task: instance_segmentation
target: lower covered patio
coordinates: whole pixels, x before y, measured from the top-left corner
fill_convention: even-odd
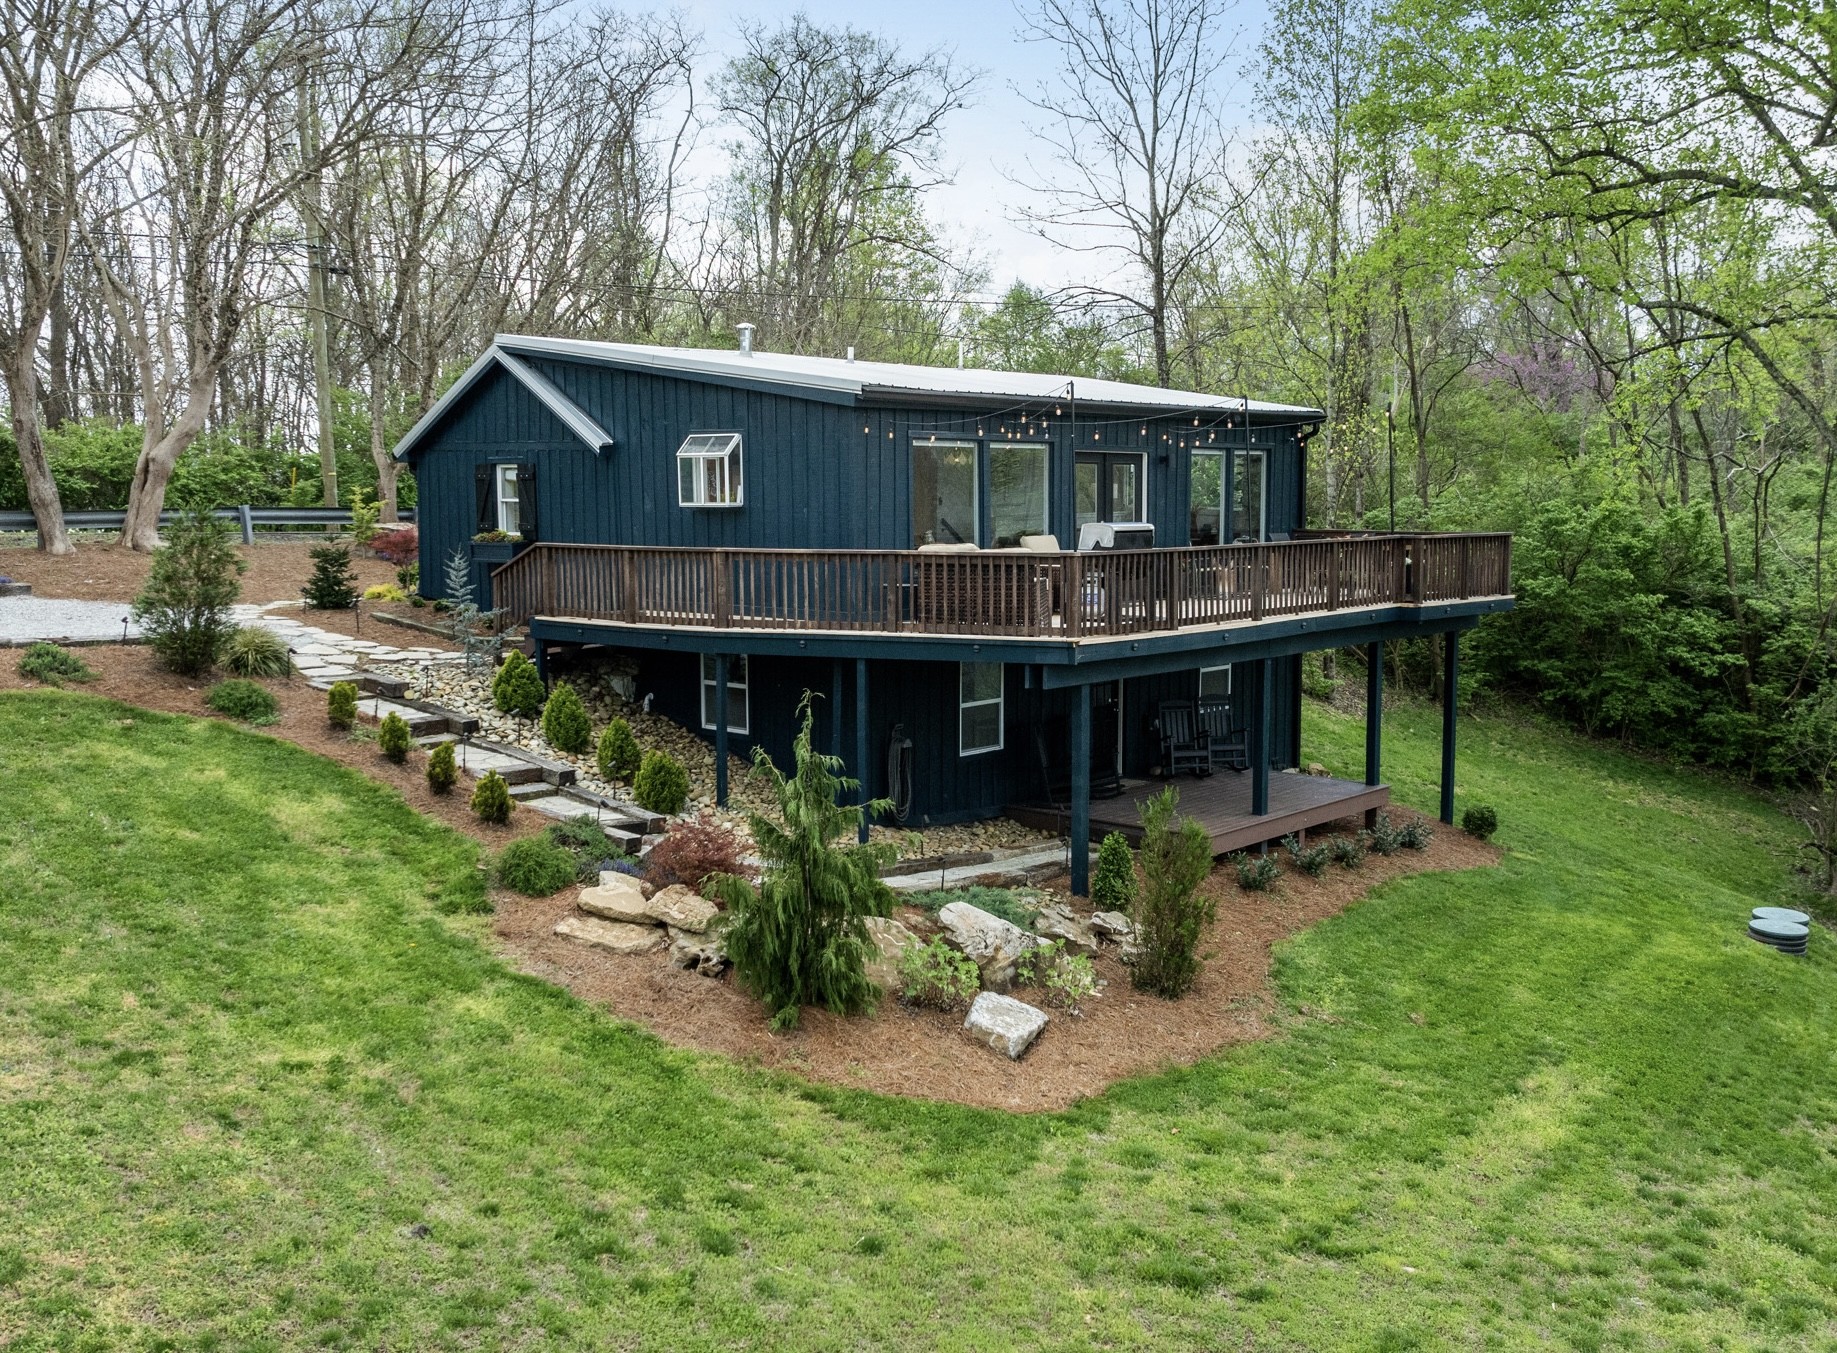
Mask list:
[[[1389,787],[1383,784],[1369,785],[1330,777],[1287,772],[1269,776],[1267,813],[1253,812],[1254,776],[1222,769],[1205,778],[1182,775],[1171,780],[1125,780],[1120,796],[1091,800],[1088,831],[1094,840],[1115,831],[1123,833],[1133,844],[1139,844],[1142,833],[1141,807],[1171,783],[1178,791],[1181,816],[1197,821],[1209,834],[1214,855],[1249,849],[1290,834],[1302,835],[1314,827],[1360,814],[1369,818],[1389,802]],[[1006,810],[1008,816],[1028,826],[1064,835],[1072,829],[1070,805],[1016,804]]]

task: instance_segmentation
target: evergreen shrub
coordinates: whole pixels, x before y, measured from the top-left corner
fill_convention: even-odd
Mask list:
[[[584,753],[592,743],[591,723],[585,704],[571,686],[559,682],[543,707],[541,726],[545,738],[552,746],[572,756]]]
[[[407,722],[391,710],[381,721],[378,730],[378,746],[383,755],[398,765],[404,762],[412,745],[412,732]]]
[[[273,724],[279,715],[275,697],[264,688],[247,679],[233,678],[216,683],[207,694],[206,705],[213,710],[243,722],[255,725]]]
[[[634,798],[640,806],[653,813],[670,816],[681,812],[687,799],[689,784],[687,773],[683,766],[671,756],[659,750],[645,753],[632,784]]]
[[[495,707],[501,712],[527,718],[536,718],[542,711],[547,697],[537,667],[519,650],[511,649],[492,680],[492,694]]]
[[[1194,821],[1177,817],[1177,793],[1171,786],[1142,806],[1144,833],[1140,853],[1144,882],[1134,920],[1139,953],[1131,974],[1135,987],[1172,1000],[1188,992],[1201,968],[1196,949],[1203,927],[1216,913],[1213,901],[1198,890],[1212,868],[1211,841],[1204,828]]]
[[[458,769],[455,748],[453,742],[443,742],[436,745],[431,752],[425,772],[428,786],[432,793],[443,796],[451,792],[457,783]]]
[[[578,877],[575,857],[544,835],[518,840],[505,847],[497,859],[495,873],[500,885],[527,896],[546,897],[576,882]]]
[[[228,526],[201,510],[189,512],[165,529],[165,544],[154,554],[147,581],[131,611],[149,645],[168,668],[182,675],[195,676],[209,670],[234,626],[229,612],[240,591],[239,576],[246,567],[235,551]]]
[[[330,726],[349,730],[355,722],[357,714],[358,688],[350,681],[337,681],[329,688],[327,699],[327,715]]]
[[[1133,851],[1122,833],[1110,832],[1101,841],[1092,882],[1092,899],[1095,909],[1105,911],[1129,912],[1135,900],[1137,884]]]
[[[96,674],[75,654],[52,643],[41,641],[28,645],[17,665],[18,675],[55,687],[67,681],[81,683],[93,680]]]
[[[601,778],[629,783],[637,773],[642,761],[642,753],[627,721],[621,718],[614,718],[602,733],[597,746],[597,764]]]
[[[358,600],[349,547],[329,544],[312,548],[309,553],[313,563],[313,570],[302,592],[308,608],[320,610],[339,610],[352,608]]]
[[[470,802],[471,811],[484,822],[500,825],[508,823],[512,810],[512,803],[507,782],[495,771],[490,771],[477,781]]]

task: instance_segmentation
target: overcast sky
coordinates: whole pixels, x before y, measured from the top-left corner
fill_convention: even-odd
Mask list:
[[[974,244],[989,266],[991,288],[998,291],[1017,278],[1045,287],[1092,278],[1095,261],[1058,251],[1013,222],[1014,209],[1026,196],[1011,176],[1027,177],[1028,121],[1037,117],[1017,90],[1030,92],[1052,72],[1056,51],[1019,40],[1020,18],[1014,0],[907,0],[893,5],[867,0],[807,0],[804,4],[730,0],[681,0],[677,7],[704,36],[701,99],[710,76],[737,50],[736,24],[747,19],[771,23],[801,11],[821,26],[850,26],[878,32],[911,53],[938,46],[953,52],[959,62],[982,72],[973,103],[946,122],[946,160],[954,171],[954,183],[931,194],[932,216]],[[1249,91],[1255,80],[1255,51],[1265,19],[1265,0],[1240,0],[1228,23],[1238,34],[1233,44],[1234,86],[1223,91],[1233,117],[1240,124],[1249,120]],[[718,147],[719,135],[711,132],[702,151],[711,156]]]

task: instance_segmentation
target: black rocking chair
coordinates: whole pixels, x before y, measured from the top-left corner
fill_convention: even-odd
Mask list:
[[[1222,766],[1240,773],[1250,767],[1247,728],[1234,726],[1230,699],[1225,698],[1203,699],[1199,705],[1199,721],[1206,734],[1211,766],[1215,768]]]
[[[1212,765],[1206,732],[1199,720],[1191,701],[1169,701],[1159,705],[1158,724],[1161,740],[1161,765],[1163,777],[1168,779],[1184,771],[1203,777],[1212,773]]]

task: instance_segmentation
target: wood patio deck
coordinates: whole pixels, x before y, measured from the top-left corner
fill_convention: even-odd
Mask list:
[[[1341,819],[1360,816],[1388,805],[1388,785],[1373,786],[1327,777],[1280,773],[1270,775],[1268,815],[1251,815],[1252,775],[1222,770],[1205,779],[1182,775],[1170,782],[1178,789],[1180,814],[1196,819],[1210,834],[1215,856],[1245,849]],[[1119,831],[1138,844],[1141,833],[1140,805],[1160,792],[1166,782],[1155,780],[1128,780],[1120,797],[1093,800],[1089,808],[1092,842],[1109,832]],[[1069,811],[1038,804],[1009,806],[1006,815],[1031,827],[1064,833],[1069,828]]]

